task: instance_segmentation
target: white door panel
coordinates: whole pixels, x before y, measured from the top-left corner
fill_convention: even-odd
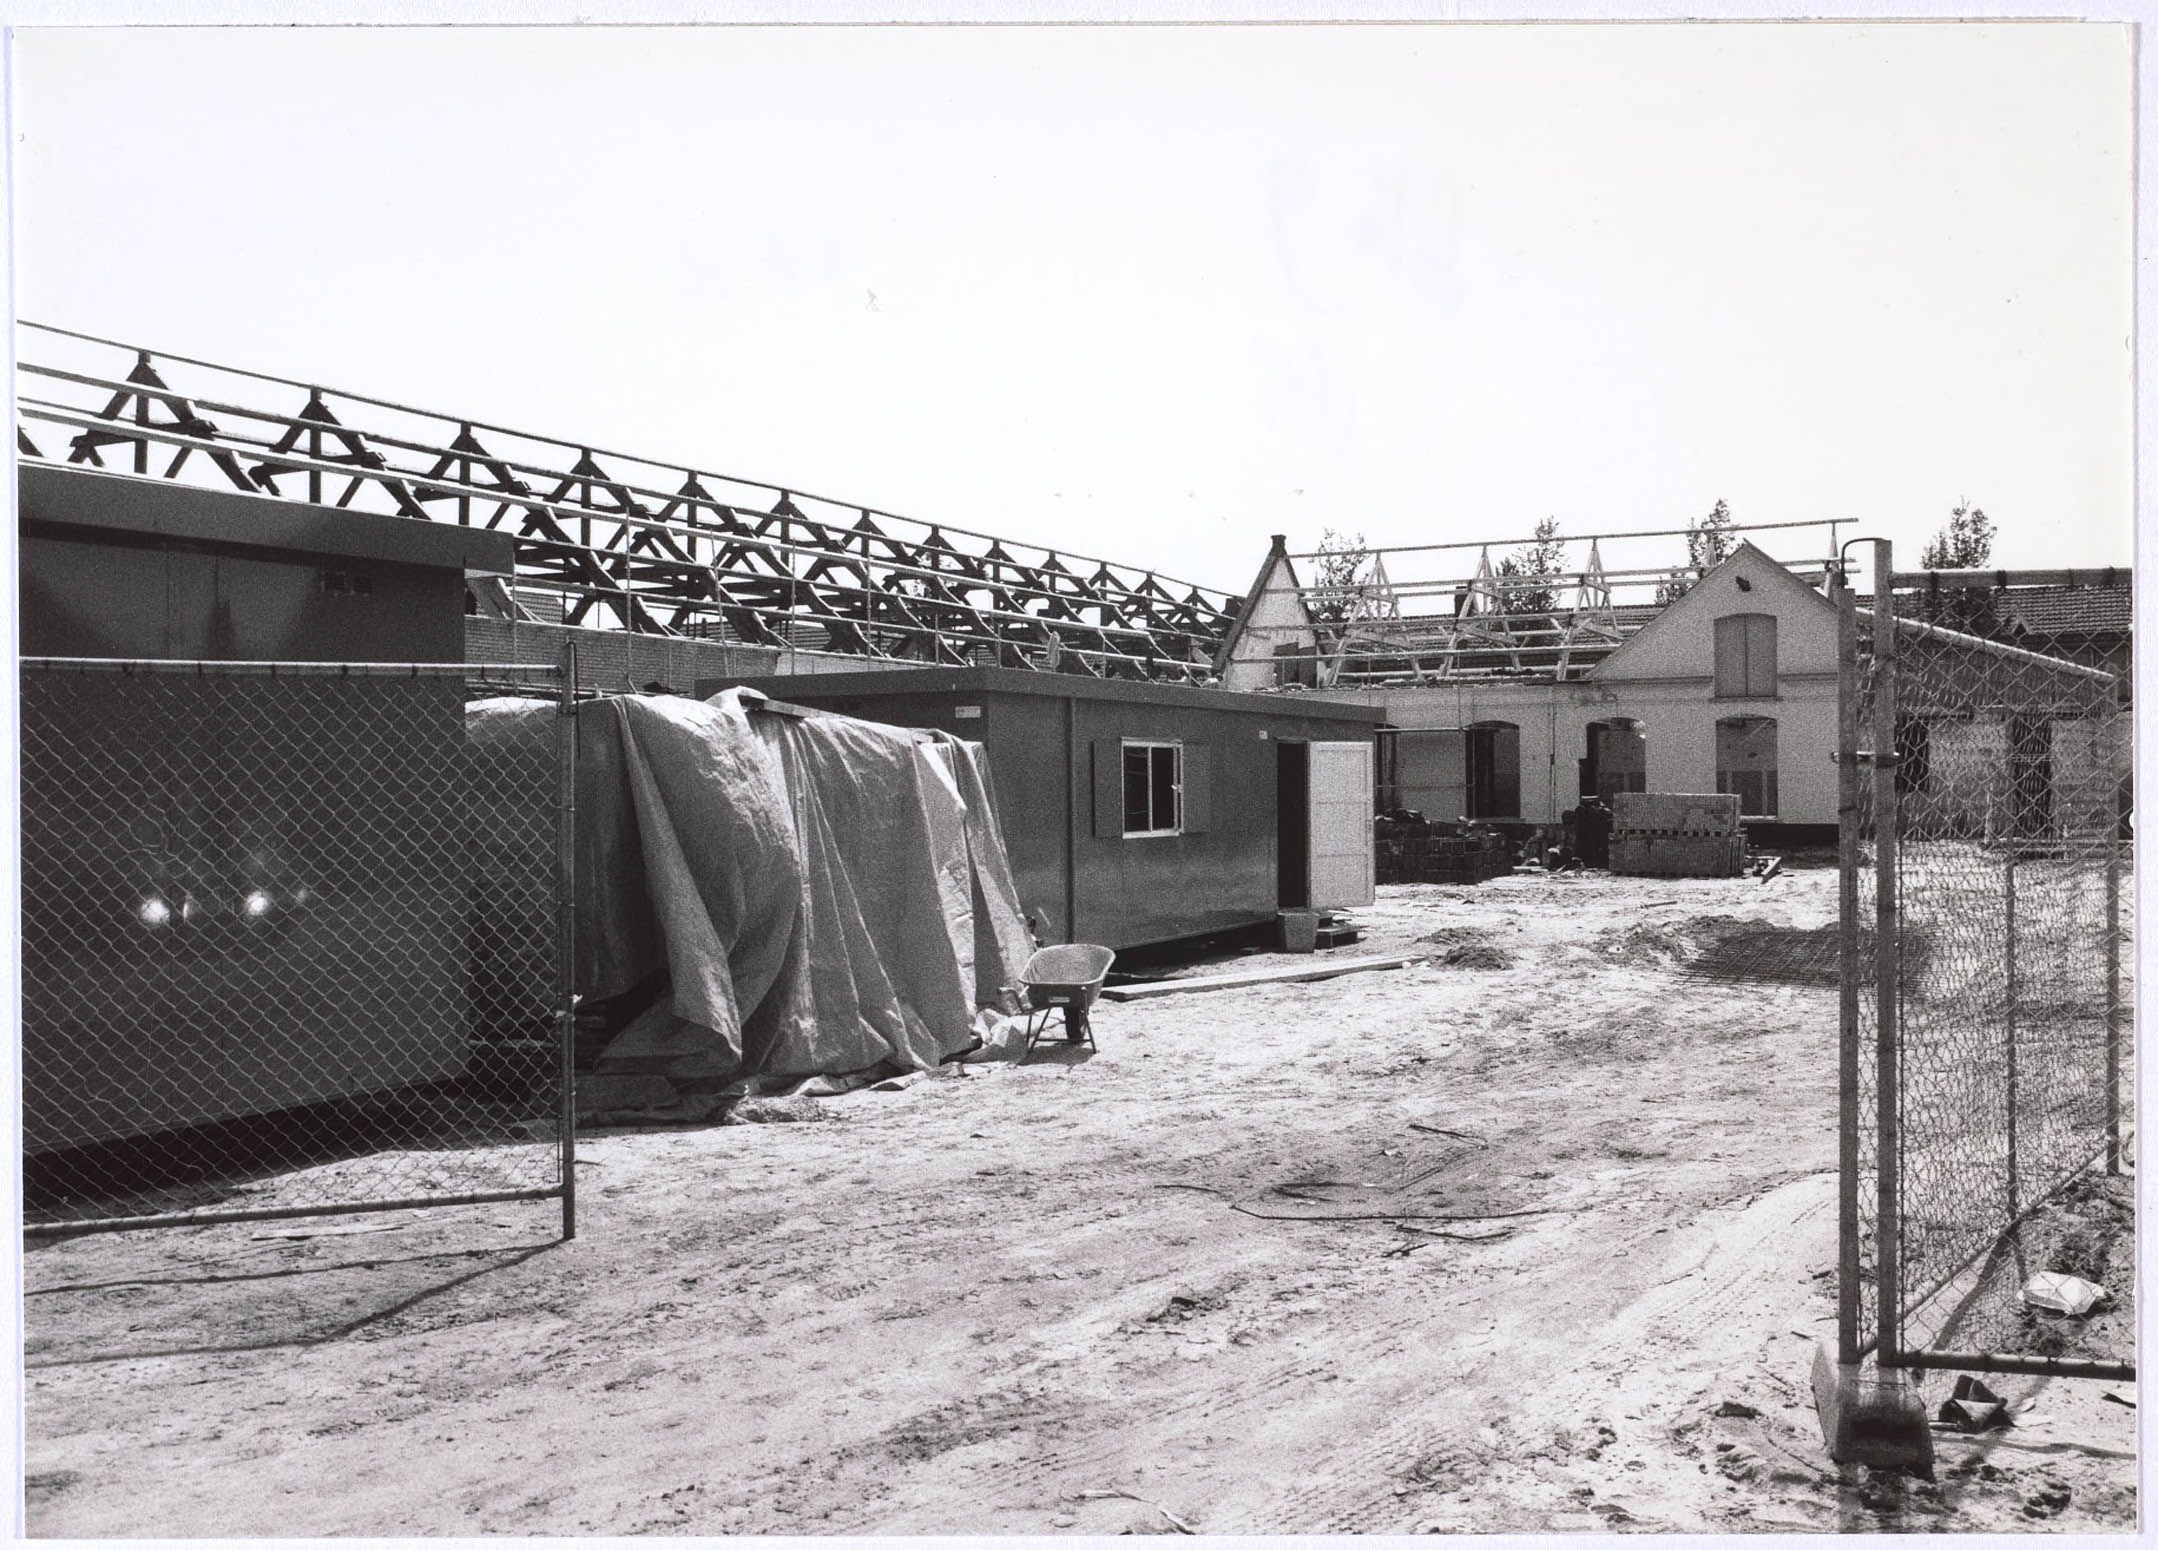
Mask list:
[[[1315,909],[1367,906],[1374,901],[1373,802],[1373,747],[1369,742],[1315,743],[1309,745],[1309,856],[1310,906]]]

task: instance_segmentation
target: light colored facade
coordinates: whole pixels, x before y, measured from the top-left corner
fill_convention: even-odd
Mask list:
[[[1308,688],[1316,682],[1315,674],[1307,678],[1299,668],[1316,668],[1318,636],[1300,590],[1296,569],[1286,549],[1285,535],[1273,535],[1269,553],[1222,648],[1216,667],[1222,688],[1241,692],[1267,692],[1292,682]]]
[[[1398,728],[1395,801],[1432,819],[1487,817],[1553,824],[1591,788],[1682,792],[1741,791],[1747,817],[1787,824],[1830,825],[1836,823],[1836,616],[1830,600],[1748,542],[1575,683],[1542,683],[1500,679],[1466,680],[1328,693],[1381,707]],[[1623,764],[1632,781],[1613,786],[1613,763]],[[1622,760],[1611,759],[1614,743],[1632,746]],[[1591,725],[1600,744],[1592,756]]]
[[[1482,819],[1553,825],[1585,796],[1631,792],[1738,794],[1746,820],[1826,837],[1838,821],[1836,608],[1827,594],[1745,540],[1733,553],[1583,670],[1506,671],[1503,640],[1432,666],[1402,653],[1411,681],[1319,689],[1319,696],[1379,708],[1393,731],[1381,735],[1380,803],[1442,821]],[[2101,830],[2112,822],[2128,780],[2128,723],[2115,679],[2101,670],[1916,619],[1901,620],[1899,751],[1905,755],[1898,789],[1919,826],[1973,838]],[[1220,659],[1225,683],[1293,693],[1334,676],[1278,538]],[[1412,636],[1418,619],[1400,619],[1395,631]]]

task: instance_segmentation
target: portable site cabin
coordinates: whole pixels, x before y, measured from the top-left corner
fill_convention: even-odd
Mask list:
[[[1043,942],[1086,941],[1124,949],[1271,923],[1281,910],[1355,907],[1373,899],[1372,851],[1374,708],[1318,700],[1000,668],[926,669],[702,682],[700,698],[740,681],[780,700],[898,725],[944,729],[986,746],[994,794],[1022,903]]]
[[[461,1071],[466,1056],[468,880],[442,848],[455,822],[464,742],[461,678],[308,679],[26,668],[21,678],[24,1147],[33,1154],[384,1090]],[[462,660],[466,574],[509,570],[512,542],[503,535],[78,469],[25,464],[19,480],[21,649],[25,658],[384,662]]]

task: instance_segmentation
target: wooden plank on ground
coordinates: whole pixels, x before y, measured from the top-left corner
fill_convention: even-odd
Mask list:
[[[1173,994],[1229,989],[1262,984],[1318,981],[1352,973],[1401,968],[1418,960],[1418,954],[1341,959],[1311,964],[1241,971],[1225,974],[1109,986],[1099,992],[1102,999],[1120,1002],[1151,999]]]

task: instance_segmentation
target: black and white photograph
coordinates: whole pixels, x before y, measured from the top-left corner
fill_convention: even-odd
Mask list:
[[[2134,1535],[2139,1529],[2136,733],[2139,133],[2153,68],[2134,16],[1511,16],[1460,4],[1269,15],[1198,9],[497,11],[35,8],[5,18],[14,442],[10,837],[16,1535],[60,1539],[1968,1534]]]

